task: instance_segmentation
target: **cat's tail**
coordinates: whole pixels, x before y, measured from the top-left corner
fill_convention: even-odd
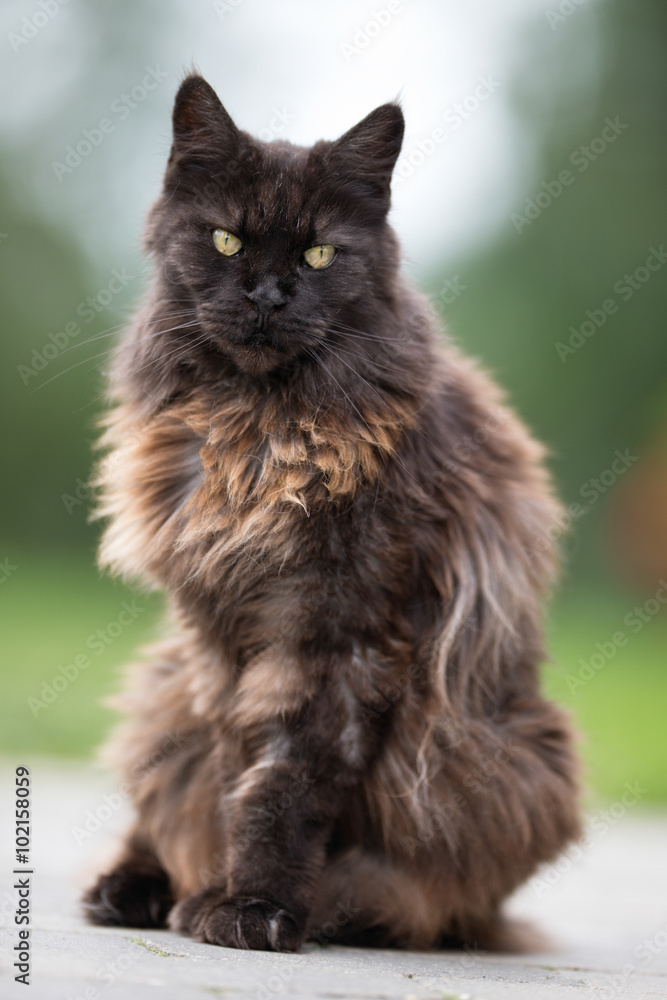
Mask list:
[[[532,954],[552,951],[554,946],[546,934],[528,920],[523,920],[501,914],[490,921],[477,926],[456,929],[442,935],[437,947],[444,949],[462,949],[471,956],[480,956],[487,952],[514,954]]]

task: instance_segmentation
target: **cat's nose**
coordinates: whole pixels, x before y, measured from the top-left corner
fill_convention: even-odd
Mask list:
[[[287,298],[278,288],[274,283],[268,284],[260,283],[251,291],[246,293],[247,298],[255,305],[260,318],[268,318],[276,308],[283,305],[287,302]]]

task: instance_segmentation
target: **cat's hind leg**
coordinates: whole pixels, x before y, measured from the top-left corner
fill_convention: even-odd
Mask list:
[[[465,948],[468,954],[487,951],[516,952],[534,951],[545,947],[545,941],[532,927],[507,918],[493,905],[479,913],[461,911],[458,919],[452,912],[452,901],[460,890],[455,867],[443,857],[439,865],[422,866],[403,863],[382,853],[352,847],[329,859],[322,875],[308,926],[307,939],[321,943],[360,947],[429,950],[433,948]]]
[[[382,854],[353,847],[329,859],[324,869],[311,915],[307,937],[323,944],[332,943],[363,947],[428,949],[438,942],[442,925],[442,900],[427,873],[399,865]]]
[[[100,925],[151,928],[161,928],[166,926],[167,918],[174,902],[169,878],[152,851],[130,839],[121,860],[106,874],[101,875],[93,886],[83,896],[84,913],[91,923]]]

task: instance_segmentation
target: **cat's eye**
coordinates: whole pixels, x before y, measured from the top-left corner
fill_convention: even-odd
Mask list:
[[[226,256],[234,256],[241,250],[243,245],[241,240],[233,234],[222,229],[215,229],[212,234],[212,238],[214,245],[219,252]]]
[[[304,254],[304,261],[310,268],[317,269],[321,269],[330,265],[333,261],[336,255],[336,248],[332,245],[318,245],[307,250]]]

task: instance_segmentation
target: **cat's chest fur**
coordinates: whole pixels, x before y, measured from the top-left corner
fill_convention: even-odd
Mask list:
[[[151,580],[159,585],[182,584],[184,579],[200,578],[204,587],[212,580],[219,584],[226,567],[231,581],[252,560],[266,577],[278,566],[285,575],[300,561],[316,533],[315,523],[330,519],[331,512],[350,508],[360,496],[374,489],[404,427],[411,425],[410,413],[397,422],[395,413],[367,413],[363,419],[341,420],[339,414],[308,412],[285,417],[278,400],[251,400],[231,392],[220,399],[188,400],[167,408],[140,426],[132,425],[132,410],[117,409],[105,442],[112,448],[102,466],[99,484],[103,491],[100,514],[110,518],[102,546],[102,562],[125,574]]]

